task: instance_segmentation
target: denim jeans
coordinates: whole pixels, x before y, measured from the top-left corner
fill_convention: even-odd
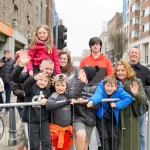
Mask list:
[[[140,118],[140,150],[145,150],[145,135],[146,121],[146,113],[144,114],[141,116],[140,116],[139,120]]]

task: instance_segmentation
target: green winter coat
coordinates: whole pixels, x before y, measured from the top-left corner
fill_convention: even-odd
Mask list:
[[[119,146],[118,150],[140,150],[140,132],[139,121],[139,117],[134,114],[131,104],[125,108],[121,110],[120,111],[120,118],[118,130],[118,146]],[[130,88],[131,83],[133,80],[137,82],[139,86],[138,93],[136,96],[133,96],[137,102],[138,101],[140,103],[146,103],[147,99],[146,95],[143,88],[142,82],[141,80],[137,78],[134,78],[130,80],[126,79],[125,83],[123,88],[124,88],[125,91],[132,95]]]

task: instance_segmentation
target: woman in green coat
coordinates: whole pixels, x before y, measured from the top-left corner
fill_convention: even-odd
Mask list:
[[[140,135],[139,118],[140,117],[136,116],[132,108],[132,103],[125,108],[121,110],[120,111],[120,117],[118,131],[118,150],[140,150]],[[147,100],[147,98],[143,88],[142,81],[139,79],[135,77],[135,73],[132,69],[129,63],[123,60],[119,60],[121,61],[118,61],[114,68],[114,71],[113,75],[122,83],[124,90],[133,96],[134,100],[141,104],[145,104]],[[134,102],[135,101],[131,102],[134,103]]]

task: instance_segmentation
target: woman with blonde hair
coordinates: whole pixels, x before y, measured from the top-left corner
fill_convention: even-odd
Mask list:
[[[140,104],[146,104],[146,99],[147,101],[146,95],[143,88],[142,81],[139,79],[135,77],[135,73],[131,67],[129,63],[124,60],[121,60],[117,62],[114,68],[113,75],[114,76],[121,82],[123,87],[125,91],[132,95],[134,101],[124,109],[120,110],[120,118],[118,132],[118,150],[140,150],[140,135],[139,116],[136,115],[133,109],[132,104],[136,102]]]

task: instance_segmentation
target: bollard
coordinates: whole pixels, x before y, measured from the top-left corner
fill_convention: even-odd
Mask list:
[[[15,111],[15,107],[10,107],[9,110],[9,133],[8,146],[12,146],[17,144],[17,137],[16,124]]]

